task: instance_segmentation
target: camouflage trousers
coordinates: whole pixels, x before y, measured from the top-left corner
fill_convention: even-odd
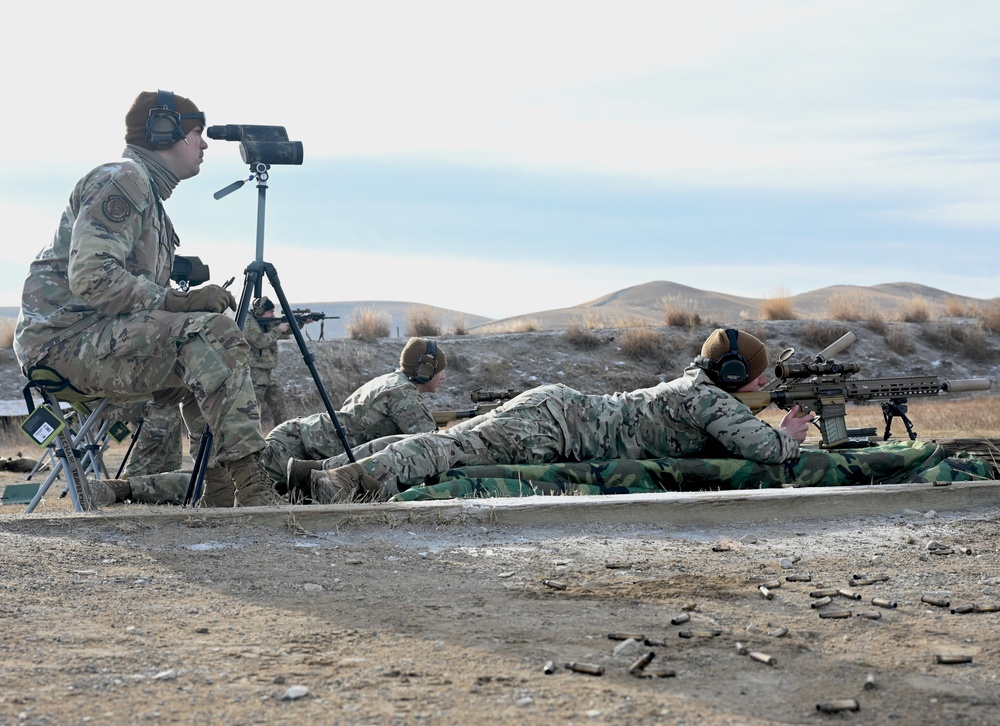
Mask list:
[[[290,458],[319,461],[345,453],[329,413],[323,412],[285,421],[270,431],[265,440],[264,465],[272,480],[278,483],[286,483],[286,465]]]
[[[183,504],[192,475],[191,471],[178,470],[132,476],[128,478],[132,493],[131,498],[133,502],[149,504]]]
[[[553,408],[553,387],[545,387],[525,393],[486,415],[441,431],[407,436],[358,461],[381,485],[380,499],[386,500],[405,488],[423,483],[429,478],[458,466],[476,466],[490,464],[540,464],[553,462],[572,455],[574,447],[565,424],[557,412],[562,407],[558,400]],[[325,469],[337,467],[324,464]]]
[[[186,433],[180,409],[173,405],[150,403],[143,416],[141,429],[137,440],[129,455],[123,477],[128,478],[142,475],[179,470],[183,464],[183,437]]]
[[[156,310],[108,318],[50,347],[40,363],[51,367],[70,380],[75,387],[90,395],[133,400],[151,398],[157,403],[183,404],[183,416],[189,431],[202,432],[207,422],[214,435],[214,450],[218,462],[225,463],[241,459],[263,448],[264,442],[259,427],[259,411],[249,372],[248,344],[234,320],[224,315],[211,313],[171,313]]]

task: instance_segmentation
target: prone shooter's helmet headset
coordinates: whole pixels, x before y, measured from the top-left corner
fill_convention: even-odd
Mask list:
[[[424,384],[430,381],[437,371],[437,346],[436,342],[432,340],[427,340],[427,351],[418,359],[416,370],[414,374],[409,379],[418,384]]]
[[[150,146],[155,149],[164,149],[168,148],[178,141],[185,139],[186,135],[183,129],[183,121],[198,120],[201,126],[205,127],[205,116],[203,112],[187,113],[181,114],[176,111],[174,95],[171,91],[157,90],[156,107],[150,110],[145,126],[145,137]]]
[[[728,391],[734,391],[747,384],[751,379],[750,367],[745,357],[738,350],[738,331],[734,329],[726,329],[725,333],[729,343],[729,350],[719,357],[711,362],[709,372],[718,386]]]

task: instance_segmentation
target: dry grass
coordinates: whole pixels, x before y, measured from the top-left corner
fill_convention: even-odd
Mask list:
[[[701,316],[697,310],[697,303],[691,299],[672,296],[663,298],[660,302],[664,310],[664,321],[667,326],[674,327],[685,327],[692,328],[701,324],[702,320]]]
[[[16,318],[0,318],[0,348],[12,348],[14,333],[16,326]]]
[[[659,362],[667,362],[665,340],[660,333],[647,327],[632,327],[624,330],[619,343],[621,350],[626,357],[633,360],[641,360]]]
[[[993,298],[981,304],[976,312],[976,316],[982,321],[984,327],[987,331],[995,333],[1000,331],[1000,298]]]
[[[345,326],[349,337],[354,340],[371,342],[384,337],[388,337],[390,333],[391,316],[387,311],[372,307],[362,306],[353,310]]]
[[[575,348],[579,350],[592,350],[597,348],[603,343],[602,339],[588,328],[577,322],[571,322],[567,327],[565,334],[570,344]]]
[[[417,307],[410,310],[407,315],[407,335],[410,337],[436,337],[441,335],[442,325],[441,327],[440,317],[429,308],[423,307]]]
[[[761,314],[764,320],[793,320],[797,319],[794,307],[794,303],[790,294],[785,289],[780,289],[763,301],[761,307]]]
[[[842,325],[827,323],[810,321],[804,325],[801,331],[802,338],[809,344],[811,350],[821,351],[850,331],[848,327]]]
[[[540,329],[537,320],[530,318],[515,318],[508,320],[489,324],[482,327],[476,331],[482,334],[495,334],[536,332]]]
[[[462,316],[452,320],[452,335],[459,336],[464,336],[469,334],[469,322],[467,317]]]
[[[851,322],[871,319],[874,316],[880,318],[882,314],[879,308],[870,298],[853,292],[839,291],[831,295],[827,311],[829,319],[839,321]]]
[[[920,296],[913,296],[900,306],[897,312],[898,317],[900,321],[912,323],[924,323],[929,322],[932,318],[931,307],[927,300]]]

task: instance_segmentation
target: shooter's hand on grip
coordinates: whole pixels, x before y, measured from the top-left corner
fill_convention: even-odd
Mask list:
[[[186,293],[173,289],[168,290],[162,304],[163,309],[169,312],[204,312],[223,313],[227,308],[236,311],[236,300],[230,291],[218,285],[211,284],[204,287],[191,290]]]
[[[815,417],[815,413],[811,412],[805,413],[801,413],[799,405],[794,405],[788,411],[782,419],[779,425],[779,429],[790,435],[800,444],[804,442],[808,432],[809,425]]]

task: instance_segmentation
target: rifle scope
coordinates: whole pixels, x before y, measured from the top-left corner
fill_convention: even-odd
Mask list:
[[[800,363],[792,364],[780,361],[775,367],[775,377],[784,380],[792,378],[796,379],[816,375],[840,375],[845,376],[861,371],[858,363],[843,363],[839,364],[832,361],[817,363]]]

